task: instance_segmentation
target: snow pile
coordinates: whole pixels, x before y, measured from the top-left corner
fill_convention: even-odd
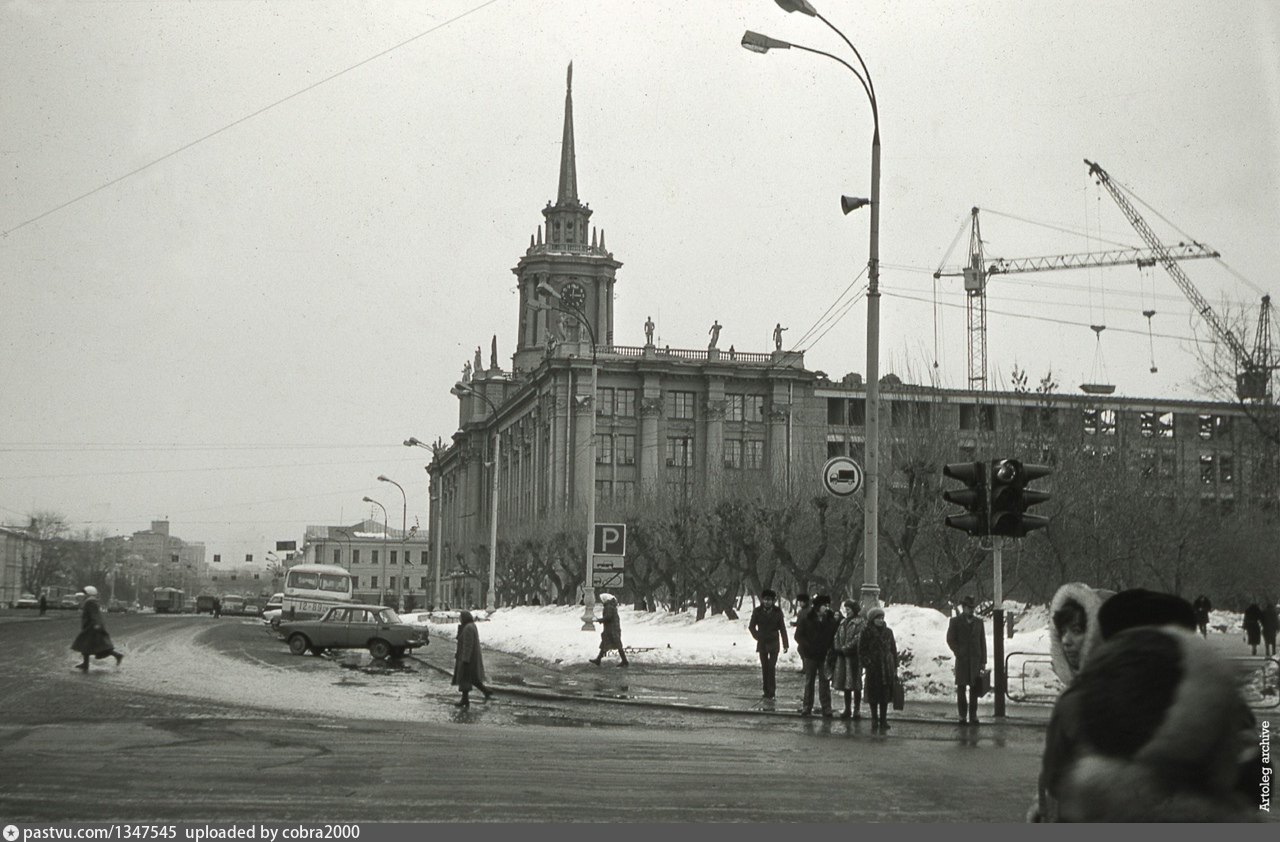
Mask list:
[[[694,613],[642,612],[620,605],[622,637],[630,658],[637,664],[718,666],[759,669],[754,641],[747,629],[749,614],[735,621],[718,614],[696,622]],[[482,623],[481,637],[485,646],[548,664],[577,663],[597,654],[599,634],[582,631],[581,606],[524,606],[499,609],[486,617],[484,610],[473,612]],[[936,609],[907,605],[886,605],[886,622],[895,633],[907,695],[918,698],[954,698],[954,661],[945,640],[949,617]],[[1011,683],[1031,694],[1053,697],[1060,687],[1048,664],[1047,610],[1041,607],[1019,614],[1014,638],[1006,641],[1006,652],[1032,652],[1032,659],[1017,655],[1011,661]],[[457,612],[405,614],[405,621],[431,624],[433,639],[454,639]],[[800,669],[800,659],[793,643],[788,654],[779,657],[781,664]],[[991,621],[986,619],[989,661],[994,662]]]

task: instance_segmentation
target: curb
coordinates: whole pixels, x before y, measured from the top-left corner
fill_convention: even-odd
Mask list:
[[[796,711],[784,710],[742,709],[723,706],[653,700],[640,698],[625,698],[600,695],[582,695],[556,692],[552,690],[537,690],[516,685],[504,685],[489,683],[491,690],[508,695],[544,701],[563,701],[585,703],[604,703],[617,705],[698,713],[759,717],[771,717],[816,722],[854,722],[837,718],[826,719],[820,716],[802,717]],[[1048,722],[1027,718],[1006,716],[1002,720],[992,717],[984,720],[983,725],[992,725],[1046,728]],[[943,725],[953,727],[961,727],[955,721],[906,715],[898,713],[892,721]],[[452,670],[446,669],[415,655],[406,656],[443,675],[452,677]]]

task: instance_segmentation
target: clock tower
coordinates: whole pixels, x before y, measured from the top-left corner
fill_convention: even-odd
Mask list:
[[[572,104],[572,62],[568,70],[558,192],[554,206],[550,201],[542,211],[544,220],[530,240],[529,248],[512,271],[517,277],[520,310],[514,366],[517,373],[530,370],[563,345],[589,355],[592,338],[600,349],[613,344],[613,291],[616,271],[621,265],[606,248],[603,231],[588,230],[592,209],[578,199]],[[581,315],[581,319],[562,311],[568,310]]]

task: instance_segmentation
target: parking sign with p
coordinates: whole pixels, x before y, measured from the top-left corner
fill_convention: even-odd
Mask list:
[[[620,556],[625,556],[626,540],[626,524],[619,524],[595,523],[594,551],[595,555]]]

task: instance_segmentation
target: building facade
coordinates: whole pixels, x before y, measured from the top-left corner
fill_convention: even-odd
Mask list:
[[[307,526],[302,548],[286,564],[286,569],[297,564],[331,564],[347,568],[353,575],[356,600],[367,603],[392,605],[408,612],[434,603],[434,571],[427,538],[412,532],[408,535],[398,530],[386,528],[374,519],[345,526]]]
[[[13,606],[25,591],[24,573],[30,566],[38,563],[40,558],[41,544],[38,538],[31,532],[20,527],[0,526],[0,605]]]
[[[473,361],[464,366],[457,429],[449,443],[436,445],[430,466],[432,551],[456,604],[480,604],[485,589],[493,489],[496,485],[499,540],[558,517],[582,516],[590,492],[606,507],[650,492],[669,500],[731,492],[735,482],[765,480],[789,487],[817,485],[822,463],[835,454],[861,459],[866,429],[866,385],[856,373],[836,382],[805,368],[803,354],[782,350],[780,329],[770,351],[748,352],[718,348],[715,326],[707,349],[656,347],[651,321],[644,326],[644,344],[619,344],[612,304],[620,263],[606,247],[604,234],[588,225],[593,211],[577,197],[571,78],[566,95],[557,198],[542,210],[543,220],[513,270],[520,299],[511,369],[499,366],[495,336],[486,368],[478,347]],[[1143,475],[1167,484],[1170,492],[1222,503],[1276,506],[1276,448],[1266,448],[1243,407],[1237,404],[1034,392],[978,392],[906,385],[890,374],[882,379],[881,428],[884,479],[893,483],[894,461],[905,459],[922,429],[949,436],[955,452],[947,461],[1013,456],[1052,464],[1071,452],[1138,458]]]

